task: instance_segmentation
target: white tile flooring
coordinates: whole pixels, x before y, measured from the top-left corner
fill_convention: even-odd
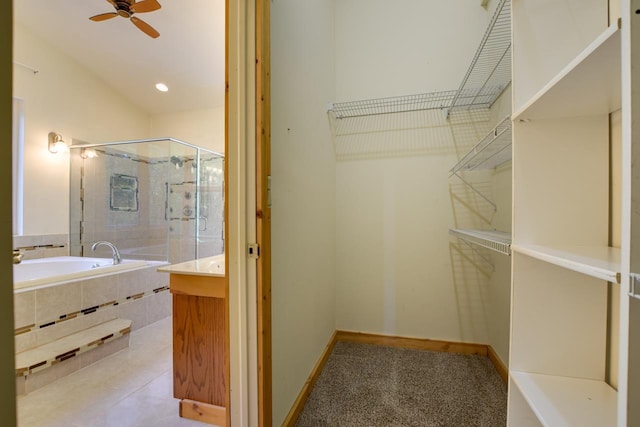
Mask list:
[[[202,423],[178,417],[178,401],[172,397],[172,371],[171,318],[169,317],[131,333],[130,347],[55,382],[17,399],[19,427],[204,427]]]

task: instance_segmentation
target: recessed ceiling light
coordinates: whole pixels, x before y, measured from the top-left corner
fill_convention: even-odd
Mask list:
[[[168,88],[166,84],[162,83],[157,83],[155,87],[156,87],[156,89],[162,92],[167,92],[168,90]]]

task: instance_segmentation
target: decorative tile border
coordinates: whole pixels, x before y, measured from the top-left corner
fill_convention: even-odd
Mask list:
[[[42,249],[54,247],[66,247],[69,241],[69,234],[47,234],[43,235],[13,235],[13,249]]]
[[[17,329],[15,329],[15,336],[30,332],[35,328],[35,324],[30,324],[32,325],[27,325]]]
[[[30,375],[38,372],[81,354],[96,348],[106,343],[127,335],[132,331],[130,326],[123,329],[116,331],[101,338],[79,346],[56,356],[22,368],[16,369],[16,376],[18,377]]]
[[[145,297],[147,297],[170,290],[168,285],[151,290],[153,291],[144,292],[129,296],[120,300],[114,300],[103,304],[85,308],[75,312],[60,315],[57,319],[36,324],[28,325],[14,330],[14,335],[16,336],[54,325],[76,318],[80,316],[92,314],[110,307],[117,306],[126,302],[139,299]]]
[[[68,246],[65,244],[42,244],[44,245],[40,245],[20,246],[15,248],[16,250],[25,251],[30,251],[40,249],[50,249],[61,248],[65,248]]]

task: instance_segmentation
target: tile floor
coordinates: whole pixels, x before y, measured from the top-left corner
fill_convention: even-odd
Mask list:
[[[18,397],[18,427],[204,427],[202,423],[178,417],[178,401],[172,397],[172,373],[171,318],[169,317],[131,333],[130,347],[27,395]]]

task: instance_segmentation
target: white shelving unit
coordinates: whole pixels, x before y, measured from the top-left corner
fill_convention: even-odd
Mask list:
[[[600,381],[517,372],[511,372],[511,378],[543,426],[565,427],[581,426],[586,427],[615,426],[616,410],[617,394],[614,389]]]
[[[534,120],[558,117],[576,117],[610,113],[620,109],[621,103],[620,33],[620,20],[603,32],[535,95],[513,114],[513,120]]]
[[[640,379],[632,376],[629,366],[634,358],[632,342],[640,342],[639,332],[630,319],[640,316],[640,308],[627,294],[632,253],[631,234],[635,199],[631,176],[640,175],[631,159],[633,135],[640,131],[632,126],[630,105],[640,105],[640,93],[631,91],[631,80],[638,80],[640,60],[635,42],[640,40],[640,17],[638,0],[621,0],[622,18],[613,17],[607,26],[609,11],[607,2],[592,0],[566,0],[541,4],[535,0],[521,0],[513,4],[513,166],[514,176],[512,267],[512,293],[509,406],[508,426],[640,426],[640,411],[635,409],[640,390]],[[611,185],[610,145],[612,136],[610,114],[622,109],[623,189]],[[622,249],[608,246],[612,240],[611,215],[620,211]],[[612,328],[608,319],[618,312],[617,303],[607,296],[620,286],[619,330]],[[621,192],[621,209],[612,207],[612,192]],[[609,377],[611,365],[616,365],[617,378]]]
[[[512,246],[512,251],[552,264],[600,279],[615,283],[620,283],[620,268],[621,264],[619,248],[595,246],[553,247],[528,244],[517,245],[517,244]]]

